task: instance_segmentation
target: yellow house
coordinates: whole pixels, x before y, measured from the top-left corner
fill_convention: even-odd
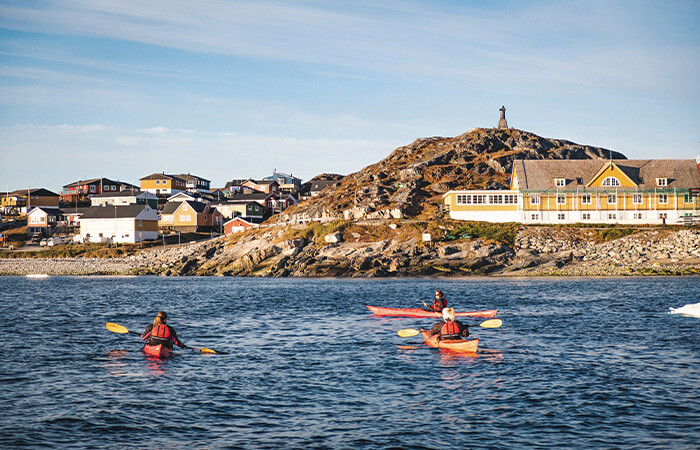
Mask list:
[[[591,160],[516,160],[513,165],[510,189],[498,191],[450,191],[443,196],[444,204],[453,219],[499,222],[543,223],[611,223],[644,224],[673,223],[686,220],[695,216],[700,220],[700,161],[686,160]]]
[[[6,193],[0,197],[0,205],[7,214],[13,214],[26,213],[28,207],[30,211],[33,207],[40,207],[59,208],[59,195],[45,188],[35,188],[33,189],[21,189]]]
[[[140,187],[142,191],[146,191],[156,195],[165,195],[169,196],[188,191],[187,190],[187,181],[184,180],[176,176],[162,173],[155,173],[140,179]]]
[[[188,201],[168,201],[160,213],[159,227],[162,229],[169,229],[177,231],[193,232],[208,231],[221,231],[223,224],[223,217],[221,213],[206,203],[186,200]]]

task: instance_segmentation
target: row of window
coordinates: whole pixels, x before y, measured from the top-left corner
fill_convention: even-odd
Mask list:
[[[517,204],[517,194],[457,194],[456,201],[458,205],[481,204]]]
[[[607,177],[602,181],[601,186],[606,187],[620,187],[621,185],[620,181],[614,177]],[[566,185],[566,179],[562,178],[554,178],[555,186],[562,187]],[[656,180],[657,186],[668,186],[668,178],[657,178]]]
[[[580,194],[578,195],[581,205],[592,204],[593,198],[591,194]],[[669,199],[668,194],[656,194],[657,203],[662,204],[669,204]],[[534,205],[541,204],[541,199],[540,194],[530,194],[530,203]],[[632,194],[632,204],[643,204],[643,194]],[[617,204],[618,200],[618,194],[607,194],[607,204]],[[556,204],[567,204],[567,196],[564,194],[558,194],[556,197]],[[688,194],[684,194],[684,203],[693,203],[692,197]],[[652,198],[651,194],[648,198]]]
[[[617,220],[617,213],[611,212],[607,214],[607,220]],[[581,213],[581,220],[588,221],[586,220],[591,220],[591,213]],[[633,220],[643,220],[643,213],[633,213]],[[566,220],[566,213],[557,213],[557,220]],[[531,216],[531,220],[539,220],[541,214],[537,213],[533,213]],[[659,213],[658,216],[660,220],[668,218],[667,213]]]

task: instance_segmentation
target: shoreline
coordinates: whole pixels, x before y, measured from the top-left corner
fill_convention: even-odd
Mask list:
[[[449,275],[445,274],[400,275],[396,274],[381,276],[374,274],[366,274],[350,271],[345,274],[337,274],[330,276],[321,273],[317,274],[276,276],[279,278],[432,278],[439,279],[462,278],[504,278],[595,277],[599,278],[622,277],[644,277],[667,276],[681,277],[688,276],[700,276],[700,262],[684,263],[659,260],[645,264],[612,265],[608,263],[598,264],[571,264],[560,267],[544,267],[538,266],[522,269],[489,273]],[[141,266],[131,257],[125,258],[7,258],[0,258],[0,276],[26,276],[37,275],[60,276],[184,276],[177,274],[151,273],[138,273]],[[260,275],[187,275],[186,276],[201,277],[222,276],[242,278],[260,278]]]

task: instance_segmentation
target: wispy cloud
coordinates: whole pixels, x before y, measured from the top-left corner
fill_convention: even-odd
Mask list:
[[[213,0],[194,4],[183,0],[153,0],[146,2],[116,2],[101,0],[74,0],[49,3],[41,8],[30,6],[1,6],[0,12],[6,27],[23,31],[90,36],[137,42],[189,51],[318,64],[351,70],[397,72],[440,78],[447,77],[485,82],[496,77],[518,84],[521,66],[534,78],[539,74],[546,80],[605,87],[666,90],[669,86],[658,79],[669,74],[654,63],[658,57],[671,66],[670,73],[688,70],[677,58],[697,56],[697,42],[691,41],[674,49],[674,58],[664,58],[666,49],[655,46],[652,36],[669,30],[655,30],[651,22],[645,36],[629,24],[640,17],[631,17],[627,6],[598,1],[513,3],[505,11],[463,6],[459,3],[385,2],[380,5],[347,3],[329,5],[324,3],[221,1]],[[605,76],[585,69],[598,66],[613,75]],[[628,80],[626,86],[617,82],[624,74]],[[336,71],[327,71],[333,75],[353,76]]]

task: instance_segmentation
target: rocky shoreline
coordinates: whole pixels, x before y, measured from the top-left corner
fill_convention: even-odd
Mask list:
[[[285,234],[283,230],[246,235],[233,244],[225,237],[187,245],[146,250],[127,258],[72,258],[48,259],[26,258],[0,259],[0,275],[127,275],[313,277],[340,276],[350,277],[467,276],[617,276],[640,275],[700,275],[700,230],[645,230],[604,243],[594,243],[592,231],[585,229],[564,229],[553,227],[529,227],[519,231],[513,246],[478,239],[455,241],[430,245],[411,239],[404,241],[389,239],[372,242],[344,242],[340,232],[327,236],[323,244],[303,238],[284,239]]]

